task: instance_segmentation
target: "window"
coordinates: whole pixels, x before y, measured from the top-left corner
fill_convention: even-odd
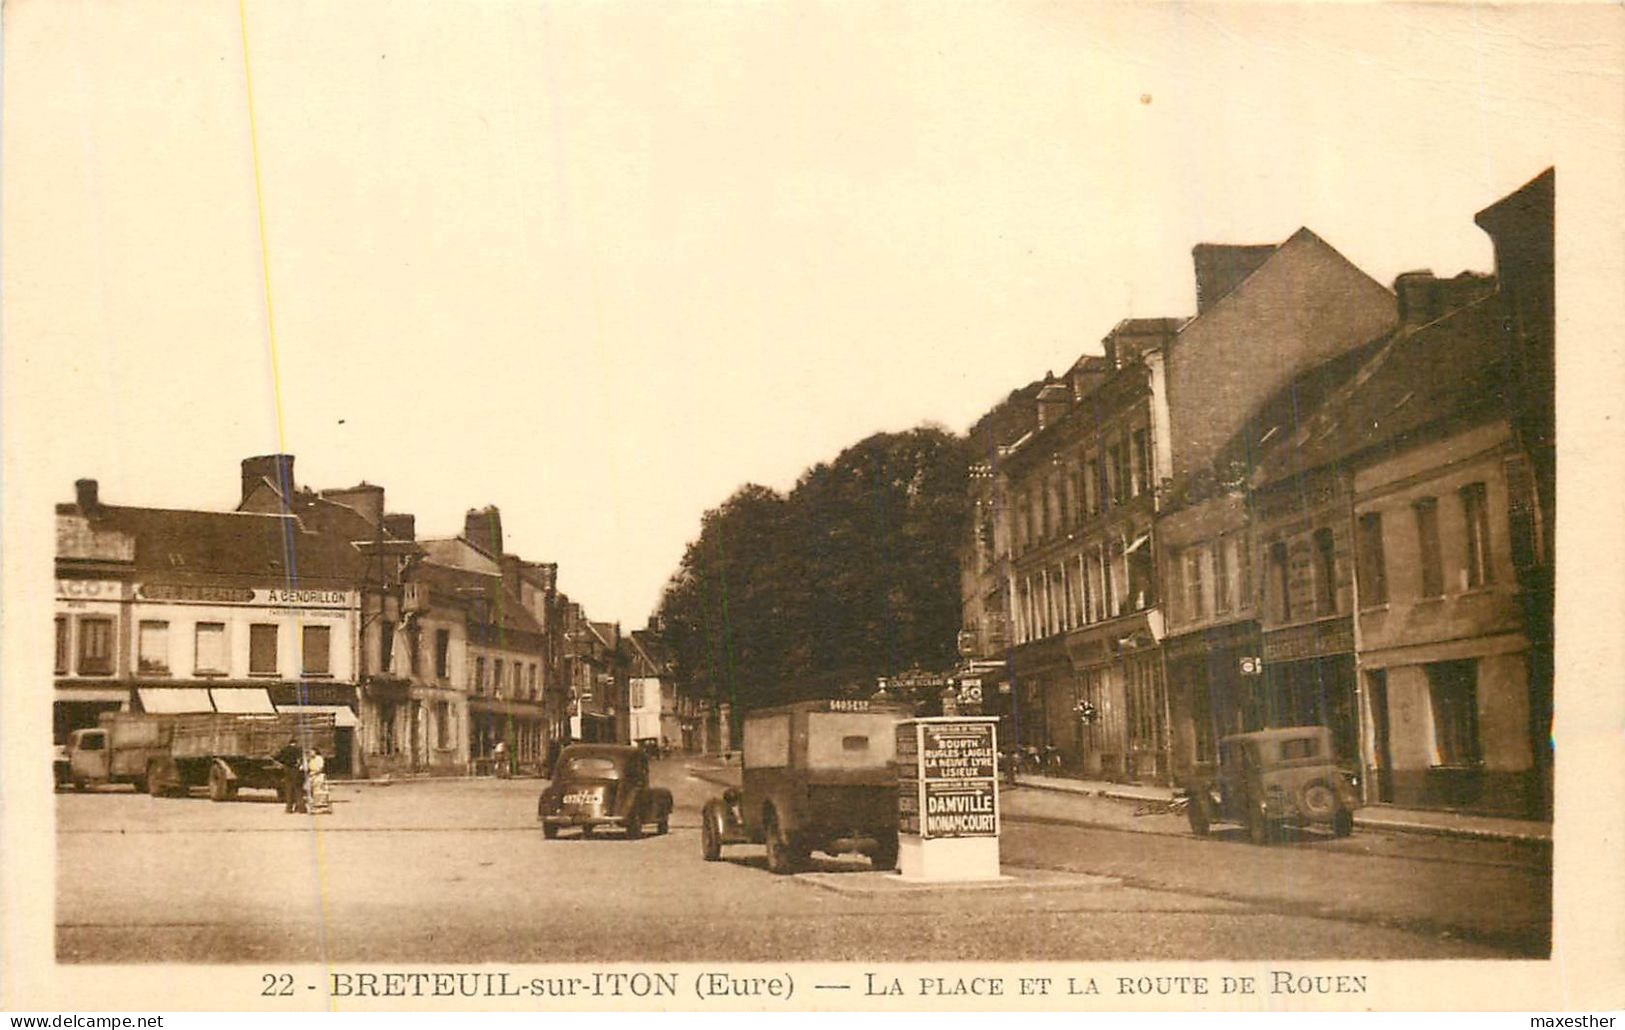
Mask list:
[[[436,729],[436,747],[441,750],[451,749],[452,745],[453,735],[452,714],[449,702],[441,701],[434,704],[434,713]]]
[[[503,685],[504,663],[502,659],[493,659],[493,670],[492,681],[493,695],[497,697],[503,696]]]
[[[1466,588],[1471,589],[1481,587],[1493,583],[1493,573],[1491,561],[1486,485],[1481,482],[1464,485],[1459,491],[1465,523],[1466,554],[1465,559]]]
[[[327,676],[331,674],[330,657],[330,627],[321,625],[307,625],[302,628],[302,670],[305,675]]]
[[[638,710],[644,706],[644,684],[639,680],[634,680],[630,686],[630,695],[629,702],[631,707]]]
[[[1106,572],[1107,613],[1108,617],[1115,617],[1124,613],[1127,591],[1124,543],[1119,539],[1111,542],[1108,546],[1108,556]]]
[[[1377,606],[1387,603],[1387,590],[1381,513],[1364,513],[1358,517],[1358,584],[1361,607]]]
[[[537,663],[531,663],[529,673],[529,682],[530,696],[534,698],[538,696],[538,685],[539,667]]]
[[[1069,526],[1074,526],[1081,520],[1082,514],[1080,507],[1082,497],[1079,486],[1080,474],[1078,465],[1072,465],[1066,470],[1064,484],[1063,510],[1067,513]]]
[[[1504,464],[1508,496],[1509,540],[1510,551],[1514,567],[1521,570],[1533,568],[1540,564],[1542,559],[1538,505],[1528,460],[1520,454],[1507,458]]]
[[[438,679],[446,679],[449,674],[449,653],[450,633],[449,629],[438,629],[435,636],[435,674]]]
[[[113,671],[113,619],[101,617],[80,617],[78,630],[79,644],[78,671],[79,675],[110,675]]]
[[[1314,568],[1317,613],[1323,615],[1335,613],[1338,609],[1337,595],[1335,545],[1334,532],[1326,526],[1315,530],[1312,537],[1315,563]]]
[[[522,678],[523,670],[521,664],[516,661],[511,663],[511,679],[512,691],[514,696],[522,696]]]
[[[482,657],[477,657],[475,661],[474,684],[474,692],[478,694],[484,694],[485,678],[485,659]]]
[[[1084,619],[1091,623],[1099,620],[1099,589],[1097,585],[1099,576],[1099,567],[1098,552],[1092,552],[1082,557],[1082,583],[1084,598]]]
[[[54,672],[59,675],[64,675],[69,672],[70,660],[70,642],[71,634],[69,620],[66,616],[56,616],[55,621],[55,659]]]
[[[1476,660],[1460,660],[1434,663],[1425,666],[1434,725],[1435,749],[1435,766],[1469,766],[1481,762],[1478,734],[1476,696]]]
[[[1429,497],[1417,500],[1413,505],[1417,528],[1419,551],[1420,587],[1422,596],[1426,598],[1440,597],[1443,592],[1443,580],[1437,514],[1437,499]]]
[[[1121,504],[1127,496],[1129,474],[1123,444],[1119,441],[1108,446],[1108,479],[1109,493],[1112,504]]]
[[[384,620],[380,622],[379,639],[379,654],[377,666],[380,672],[390,672],[394,648],[396,627],[394,621]]]
[[[275,675],[279,672],[278,639],[278,626],[271,624],[255,624],[250,626],[250,642],[249,671],[250,675]]]
[[[1087,514],[1092,516],[1098,514],[1102,509],[1101,470],[1099,459],[1091,455],[1086,461],[1084,478],[1085,504]]]
[[[1269,545],[1270,588],[1274,591],[1274,606],[1277,620],[1283,622],[1290,620],[1292,616],[1290,571],[1287,544],[1283,541],[1276,541]]]
[[[225,624],[217,622],[198,622],[195,627],[195,646],[194,675],[221,675],[227,672],[227,659],[225,643]]]
[[[1151,478],[1152,469],[1148,429],[1136,429],[1132,435],[1131,459],[1132,493],[1137,496],[1150,491],[1152,487]]]
[[[421,630],[414,622],[409,629],[407,643],[409,672],[415,675],[419,672],[420,660]]]
[[[1239,605],[1244,608],[1249,607],[1254,603],[1253,591],[1252,568],[1250,564],[1250,550],[1249,539],[1244,533],[1236,537],[1236,562],[1239,591]]]
[[[1153,605],[1155,598],[1154,579],[1155,575],[1151,552],[1150,529],[1133,541],[1126,550],[1126,568],[1128,589],[1127,600],[1129,608],[1136,611],[1143,610]]]
[[[1218,538],[1213,549],[1214,567],[1214,613],[1225,613],[1230,611],[1235,588],[1233,580],[1234,564],[1231,560],[1231,550],[1235,544],[1234,538],[1221,534]]]
[[[397,753],[396,723],[398,714],[398,705],[393,702],[382,702],[379,706],[377,753],[383,755],[392,755]]]
[[[1206,602],[1202,549],[1198,547],[1189,547],[1184,552],[1184,577],[1186,612],[1187,618],[1195,621],[1206,617]]]

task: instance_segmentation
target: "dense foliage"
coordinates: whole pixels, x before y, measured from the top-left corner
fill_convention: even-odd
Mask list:
[[[827,693],[909,668],[942,669],[952,664],[960,621],[957,551],[966,511],[965,442],[937,428],[919,428],[905,433],[875,435],[805,472],[788,497],[759,485],[747,485],[703,517],[699,538],[691,543],[661,602],[660,615],[677,676],[693,688],[743,709]]]

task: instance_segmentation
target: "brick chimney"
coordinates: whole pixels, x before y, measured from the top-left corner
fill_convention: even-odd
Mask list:
[[[464,539],[483,553],[494,558],[499,558],[503,553],[503,535],[499,509],[492,505],[481,509],[470,509],[465,514]]]
[[[365,518],[370,525],[377,527],[384,523],[385,491],[382,486],[372,485],[362,481],[359,485],[350,488],[326,490],[321,491],[321,496],[326,499],[349,506]]]
[[[1451,279],[1438,279],[1429,269],[1404,272],[1395,279],[1394,290],[1397,297],[1399,325],[1403,328],[1411,328],[1427,324],[1492,293],[1495,288],[1494,276],[1464,271]]]
[[[294,456],[285,454],[272,454],[243,459],[241,463],[241,501],[246,502],[249,496],[262,480],[267,480],[282,494],[286,507],[291,507],[295,497]]]
[[[1268,259],[1278,247],[1274,244],[1258,245],[1204,244],[1193,247],[1198,314],[1203,313],[1232,291]]]
[[[1036,402],[1037,422],[1040,430],[1060,419],[1071,405],[1072,399],[1071,389],[1061,382],[1049,382],[1039,391]]]
[[[98,480],[86,478],[75,481],[76,504],[81,514],[90,514],[100,509]]]
[[[398,540],[411,541],[415,540],[415,515],[408,513],[387,513],[383,515],[384,530],[392,537]]]

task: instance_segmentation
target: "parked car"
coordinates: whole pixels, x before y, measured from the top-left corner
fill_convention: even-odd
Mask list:
[[[1187,815],[1194,834],[1206,835],[1213,822],[1228,821],[1244,824],[1253,843],[1263,844],[1275,837],[1282,826],[1324,825],[1340,838],[1353,832],[1354,810],[1360,805],[1353,775],[1337,765],[1330,730],[1323,726],[1298,726],[1233,735],[1220,740],[1216,775],[1194,777],[1187,789]]]
[[[895,765],[896,723],[913,715],[911,706],[899,702],[836,699],[797,703],[749,712],[744,722],[742,785],[707,803],[702,813],[702,854],[706,861],[719,861],[724,844],[765,843],[769,870],[779,874],[795,872],[815,850],[831,855],[854,852],[866,855],[876,869],[895,869],[898,855],[898,777]]]
[[[658,833],[667,834],[674,799],[667,789],[650,785],[648,759],[641,747],[604,744],[575,744],[564,748],[555,764],[552,780],[538,801],[538,815],[546,839],[554,839],[562,827],[579,827],[585,838],[601,827],[620,828],[630,840],[642,836],[645,825],[653,825]]]

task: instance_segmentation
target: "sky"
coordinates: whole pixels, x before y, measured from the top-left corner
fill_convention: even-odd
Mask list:
[[[390,510],[416,513],[419,536],[455,535],[468,507],[500,505],[509,552],[560,565],[560,585],[595,618],[641,627],[706,511],[747,481],[787,490],[806,467],[873,433],[935,423],[960,432],[1009,391],[1092,350],[1119,318],[1194,313],[1190,249],[1197,242],[1276,243],[1306,225],[1383,284],[1409,268],[1490,270],[1493,252],[1471,215],[1558,163],[1560,228],[1584,182],[1564,168],[1621,168],[1618,11],[1429,6],[987,4],[259,2],[237,3],[16,3],[5,5],[4,237],[7,475],[32,474],[34,507],[71,499],[74,478],[97,478],[107,504],[232,508],[241,458],[285,450],[305,486],[384,485]]]

